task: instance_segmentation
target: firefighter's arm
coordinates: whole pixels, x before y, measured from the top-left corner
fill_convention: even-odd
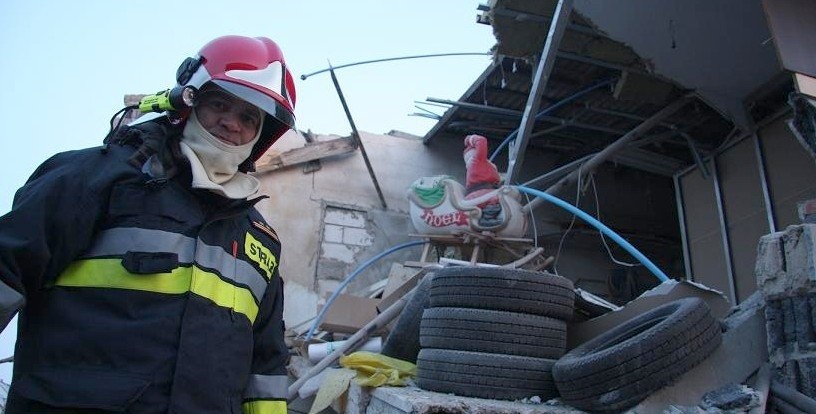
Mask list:
[[[25,302],[23,295],[5,283],[0,280],[0,332],[2,332],[17,312],[22,307]]]
[[[16,193],[11,211],[0,217],[0,329],[4,329],[10,320],[24,304],[27,296],[39,290],[89,244],[100,207],[96,203],[96,196],[81,175],[79,169],[69,162],[70,157],[59,155],[47,160]]]
[[[244,414],[287,414],[288,377],[286,367],[288,360],[288,348],[284,341],[283,302],[283,283],[276,269],[265,293],[254,328],[254,348],[252,366],[252,374],[244,393],[244,401],[242,406]]]

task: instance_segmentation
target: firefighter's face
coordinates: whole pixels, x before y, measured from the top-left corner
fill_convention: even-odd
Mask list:
[[[260,109],[218,88],[202,89],[195,108],[197,118],[203,127],[210,133],[228,145],[241,145],[249,143],[256,137],[261,124],[262,116]]]

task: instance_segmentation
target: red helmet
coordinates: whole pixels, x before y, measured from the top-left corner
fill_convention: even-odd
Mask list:
[[[294,112],[296,95],[293,78],[286,65],[282,51],[274,41],[264,37],[250,37],[230,35],[214,39],[201,48],[196,58],[188,58],[182,63],[177,72],[177,81],[180,86],[192,86],[199,89],[209,81],[234,95],[258,107],[266,113],[260,138],[253,149],[249,159],[253,162],[257,161],[270,146],[288,130],[294,128],[295,117]]]

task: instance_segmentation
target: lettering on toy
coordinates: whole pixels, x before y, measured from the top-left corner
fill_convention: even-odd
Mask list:
[[[461,225],[465,226],[468,225],[468,215],[460,211],[455,211],[439,215],[435,215],[432,210],[425,209],[420,217],[426,224],[432,227],[445,227],[453,225]]]
[[[273,255],[271,251],[262,244],[249,233],[246,233],[245,244],[244,248],[245,252],[250,259],[259,265],[259,266],[266,274],[267,279],[271,279],[274,271],[277,266],[277,258]]]

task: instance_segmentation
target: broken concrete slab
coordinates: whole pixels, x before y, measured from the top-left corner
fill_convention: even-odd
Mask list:
[[[706,302],[711,310],[713,316],[718,319],[723,317],[730,311],[731,307],[724,295],[720,292],[695,282],[669,280],[642,294],[619,309],[579,323],[571,323],[568,327],[568,339],[567,348],[571,349],[616,326],[646,311],[675,300],[687,297],[698,297]]]
[[[722,344],[706,360],[683,375],[674,383],[654,393],[635,407],[629,412],[641,414],[662,412],[664,408],[674,405],[687,406],[697,406],[706,393],[730,384],[739,384],[743,382],[761,366],[768,358],[763,303],[761,294],[755,293],[739,306],[722,324],[728,329],[724,332]]]
[[[707,393],[703,396],[701,404],[702,408],[709,410],[713,409],[728,410],[747,410],[758,406],[761,398],[758,392],[745,385],[737,384],[730,384]]]
[[[755,269],[758,286],[768,300],[794,296],[800,294],[816,293],[816,224],[790,225],[785,231],[768,234],[760,238]]]
[[[371,399],[365,412],[367,414],[429,413],[474,414],[584,414],[584,412],[562,404],[557,400],[542,402],[532,399],[521,401],[505,401],[463,397],[423,390],[413,386],[407,387],[384,387],[376,388],[371,391]]]

